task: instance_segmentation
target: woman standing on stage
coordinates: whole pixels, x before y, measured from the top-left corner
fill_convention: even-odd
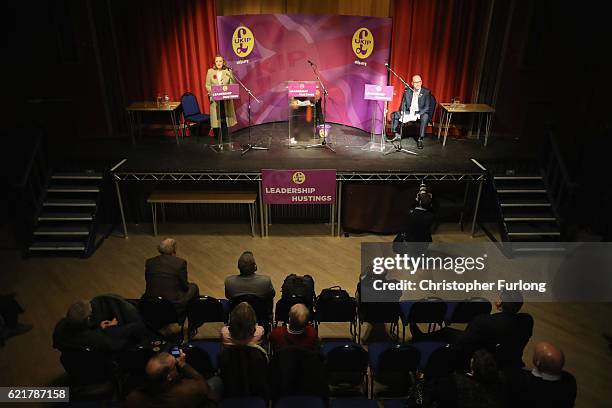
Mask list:
[[[217,107],[217,101],[212,100],[212,85],[227,85],[235,82],[232,71],[228,68],[223,57],[216,54],[213,67],[208,69],[206,77],[206,87],[210,100],[210,115],[211,127],[214,129],[215,137],[218,137],[221,125],[224,136],[228,134],[227,128],[233,126],[237,123],[233,100],[219,101],[219,107]]]

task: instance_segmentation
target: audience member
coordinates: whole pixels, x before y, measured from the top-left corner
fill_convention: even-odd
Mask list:
[[[198,407],[217,406],[214,402],[220,398],[222,391],[222,384],[219,377],[212,377],[208,381],[186,361],[186,355],[181,351],[179,356],[175,357],[165,352],[158,353],[151,357],[145,368],[146,382],[144,386],[133,391],[126,398],[126,407]]]
[[[444,341],[454,344],[469,355],[474,351],[481,348],[493,349],[497,348],[496,358],[501,369],[510,366],[523,366],[522,353],[533,332],[533,319],[530,315],[519,312],[523,304],[522,294],[518,291],[500,291],[499,300],[494,304],[500,313],[476,316],[468,325],[465,331],[455,329],[447,327],[432,333],[423,334],[415,323],[409,324],[414,341],[427,340],[437,340]]]
[[[295,304],[290,308],[288,316],[288,325],[274,328],[269,335],[269,341],[273,350],[277,350],[283,347],[290,346],[298,346],[314,350],[318,350],[319,344],[318,334],[313,325],[308,323],[309,317],[309,309],[303,304]]]
[[[234,307],[230,314],[228,324],[221,329],[221,336],[223,344],[228,346],[235,345],[260,345],[264,335],[264,328],[257,324],[256,314],[253,308],[246,302],[242,302]]]
[[[68,310],[65,318],[61,319],[56,326],[53,335],[53,346],[58,350],[71,349],[82,349],[87,348],[97,351],[112,351],[121,350],[134,345],[141,344],[146,340],[149,333],[140,319],[137,309],[131,304],[117,295],[102,295],[94,298],[90,301],[81,300],[71,305]]]
[[[503,402],[503,396],[500,378],[495,360],[492,354],[485,350],[478,350],[473,355],[470,362],[470,370],[467,374],[461,373],[455,373],[450,376],[440,379],[434,389],[433,399],[437,404],[437,408],[495,408],[505,406]]]
[[[549,342],[538,342],[535,347],[533,357],[534,368],[530,370],[526,369],[505,370],[504,375],[508,393],[508,398],[512,406],[520,407],[565,408],[573,407],[576,399],[577,389],[575,378],[569,373],[563,370],[565,361],[563,352]]]
[[[6,339],[28,332],[32,329],[32,325],[20,323],[18,321],[18,315],[25,312],[15,299],[15,293],[10,294],[0,296],[0,347],[3,346]]]
[[[264,299],[272,300],[275,295],[275,290],[272,284],[270,277],[265,275],[256,274],[257,266],[253,253],[249,251],[245,251],[240,257],[238,261],[238,268],[241,274],[229,276],[225,278],[225,297],[230,300],[233,298],[244,295],[254,295]]]
[[[145,271],[146,289],[143,297],[161,297],[173,302],[179,315],[184,314],[188,303],[194,298],[199,296],[199,289],[196,284],[188,282],[187,261],[176,256],[177,248],[177,242],[171,238],[165,238],[158,246],[159,255],[146,261]]]

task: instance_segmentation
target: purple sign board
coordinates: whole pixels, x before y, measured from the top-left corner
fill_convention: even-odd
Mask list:
[[[239,88],[238,84],[228,84],[226,85],[212,85],[211,89],[212,91],[212,97],[214,101],[222,100],[235,99],[239,98]]]
[[[325,169],[309,170],[280,170],[262,169],[262,186],[263,200],[264,204],[334,204],[336,199],[336,170]]]
[[[365,100],[386,101],[391,101],[393,98],[393,86],[386,86],[369,84],[365,84],[364,97]]]
[[[314,97],[316,93],[316,83],[311,81],[288,81],[288,98],[295,97]]]

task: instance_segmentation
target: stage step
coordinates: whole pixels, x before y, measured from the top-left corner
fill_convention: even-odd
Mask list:
[[[503,210],[503,220],[506,221],[557,221],[555,216],[550,209],[550,207],[541,207],[545,209],[538,211],[532,211],[534,210],[526,211],[515,208]]]
[[[559,229],[557,225],[552,223],[535,224],[531,223],[510,223],[506,224],[507,232],[508,236],[513,238],[520,237],[525,237],[529,236],[534,237],[538,236],[547,237],[559,237],[561,234]]]
[[[542,181],[544,177],[540,176],[535,176],[531,175],[533,176],[494,176],[494,180],[497,181],[501,181],[526,180],[538,180]]]
[[[47,191],[51,193],[99,193],[100,189],[96,186],[78,185],[51,185]]]
[[[47,199],[43,204],[43,206],[48,207],[95,207],[97,203],[93,200],[79,199]]]
[[[34,231],[34,236],[89,236],[89,228],[85,226],[41,226]]]
[[[510,199],[504,197],[503,200],[500,200],[500,205],[502,208],[509,207],[551,207],[552,205],[548,199],[540,199],[536,198],[528,199]]]
[[[546,188],[542,186],[524,185],[514,185],[510,186],[503,186],[498,188],[497,191],[499,193],[510,193],[514,194],[519,193],[546,193]]]
[[[32,252],[45,252],[49,251],[70,252],[77,252],[81,253],[85,251],[86,247],[84,243],[80,242],[35,242],[28,248]]]
[[[31,235],[28,254],[45,256],[62,253],[84,257],[91,255],[96,248],[97,225],[96,221],[100,199],[100,194],[104,179],[104,173],[91,170],[80,172],[55,172],[50,179],[50,184],[40,206],[40,211],[36,218],[37,222]]]
[[[51,176],[51,180],[102,180],[103,176],[103,173],[87,172],[81,173],[56,173]]]
[[[38,221],[92,221],[94,217],[90,214],[82,213],[43,213],[38,217]]]

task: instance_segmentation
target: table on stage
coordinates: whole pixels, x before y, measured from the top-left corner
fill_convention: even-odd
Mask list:
[[[169,113],[173,130],[175,135],[176,143],[179,144],[179,130],[180,126],[178,114],[181,103],[177,102],[158,103],[153,101],[147,101],[143,102],[135,102],[129,105],[126,109],[129,115],[130,127],[130,131],[133,144],[135,144],[135,134],[137,129],[140,132],[142,125],[142,114],[149,112],[165,112]]]
[[[486,104],[463,104],[441,103],[441,118],[438,127],[438,140],[440,137],[444,128],[444,133],[443,146],[445,146],[453,114],[462,114],[467,113],[474,114],[478,114],[477,138],[480,138],[481,127],[483,116],[485,119],[485,125],[484,136],[485,134],[484,146],[487,146],[493,115],[496,112],[494,108]]]

